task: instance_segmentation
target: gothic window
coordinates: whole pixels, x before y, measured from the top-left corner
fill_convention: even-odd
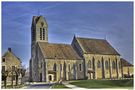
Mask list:
[[[57,71],[57,67],[55,62],[53,69],[55,70],[53,71]]]
[[[43,27],[44,23],[45,22],[41,22],[41,26]]]
[[[89,60],[88,63],[88,68],[91,68],[91,60]]]
[[[129,66],[127,71],[128,75],[130,75]]]
[[[70,71],[70,63],[68,66],[68,70]]]
[[[43,27],[43,40],[45,40],[45,29]]]
[[[116,64],[114,60],[112,63],[112,68],[115,69],[116,68]]]
[[[42,40],[42,28],[40,28],[40,40]]]
[[[41,63],[41,69],[42,67],[42,61]]]
[[[98,61],[97,66],[99,68],[101,68],[101,63],[102,62]]]
[[[62,64],[60,64],[60,71],[62,71]]]
[[[79,69],[81,72],[82,68],[82,65],[80,63],[79,65]]]
[[[105,66],[107,70],[109,68],[109,64],[108,61],[105,61]]]

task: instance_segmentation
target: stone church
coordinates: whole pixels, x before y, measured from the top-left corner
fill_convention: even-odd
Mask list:
[[[33,16],[31,28],[31,50],[30,69],[30,80],[36,82],[48,82],[52,81],[56,82],[60,80],[67,80],[86,79],[98,79],[121,78],[122,76],[121,63],[120,58],[120,54],[106,41],[108,40],[101,39],[83,38],[74,36],[71,44],[67,44],[51,43],[48,42],[48,26],[47,22],[43,16]]]

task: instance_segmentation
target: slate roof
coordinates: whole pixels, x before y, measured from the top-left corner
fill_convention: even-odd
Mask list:
[[[120,55],[106,40],[102,39],[98,39],[86,38],[76,37],[77,41],[78,40],[82,47],[84,51],[84,53],[97,54],[113,55]]]
[[[133,65],[129,63],[129,62],[122,58],[119,60],[121,60],[122,66],[133,66]]]
[[[76,52],[71,45],[67,44],[55,44],[44,42],[38,42],[39,47],[40,47],[43,54],[45,58],[52,59],[56,59],[54,58],[61,59],[68,60],[66,59],[71,60],[81,60],[82,59]]]

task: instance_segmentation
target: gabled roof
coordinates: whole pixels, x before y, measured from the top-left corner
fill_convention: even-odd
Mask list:
[[[81,58],[72,47],[71,45],[65,44],[55,44],[43,42],[38,42],[38,44],[45,58],[50,59],[61,59],[68,60],[66,59],[71,60],[81,60]]]
[[[36,25],[40,18],[43,18],[46,23],[47,25],[47,23],[44,17],[42,16],[33,16],[32,21],[32,26]]]
[[[13,52],[8,50],[8,51],[5,52],[2,57],[6,57],[9,53],[15,57],[16,58],[22,63],[22,62],[19,57],[16,56]]]
[[[97,54],[114,55],[120,55],[107,41],[103,39],[99,39],[85,38],[76,37],[77,40],[83,49],[84,53]]]
[[[121,60],[122,66],[134,66],[126,60],[122,58],[119,60]]]

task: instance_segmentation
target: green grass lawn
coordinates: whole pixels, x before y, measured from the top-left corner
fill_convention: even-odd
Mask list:
[[[69,88],[65,86],[66,85],[60,84],[54,84],[52,88],[53,89],[60,89]]]
[[[79,87],[90,88],[124,88],[122,87],[127,88],[132,88],[133,86],[133,80],[76,80],[78,81],[73,81],[69,83],[75,85]]]

